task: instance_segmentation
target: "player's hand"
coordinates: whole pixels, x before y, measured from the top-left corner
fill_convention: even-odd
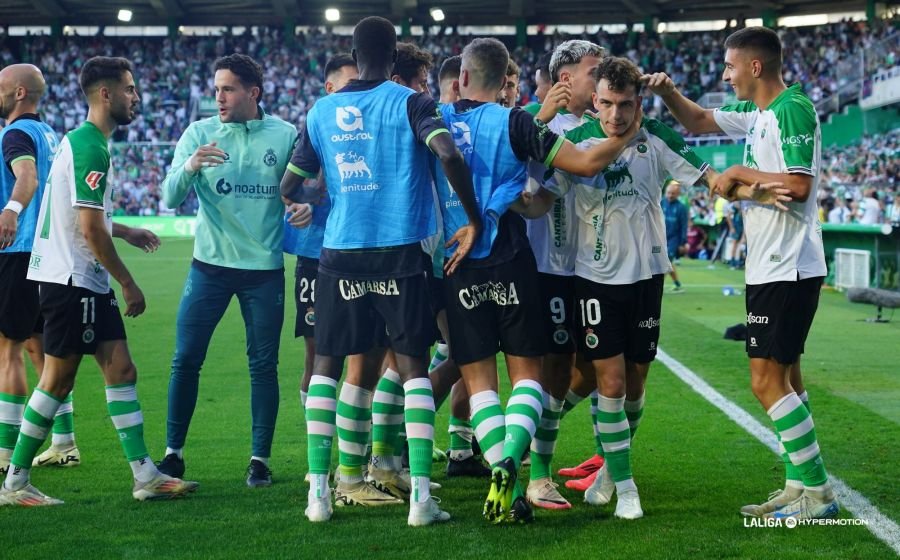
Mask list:
[[[790,209],[784,204],[793,200],[790,194],[790,190],[784,187],[783,182],[757,183],[750,185],[750,199],[759,204],[772,206],[781,211],[787,211]]]
[[[144,294],[134,281],[130,283],[122,286],[123,298],[126,304],[125,317],[136,317],[142,314],[146,308],[146,304]]]
[[[666,73],[658,73],[646,74],[640,77],[641,82],[647,86],[653,94],[663,97],[670,95],[676,91],[675,85],[671,78]]]
[[[188,160],[185,165],[186,170],[195,173],[202,168],[209,167],[216,167],[224,163],[226,157],[226,153],[215,145],[217,144],[214,140],[213,142],[199,146],[192,156]]]
[[[160,247],[161,241],[157,235],[147,229],[135,228],[131,228],[123,239],[129,244],[142,250],[146,253],[150,253],[154,252]]]
[[[446,243],[444,247],[448,249],[456,245],[456,249],[454,253],[445,264],[444,268],[445,274],[449,275],[453,274],[463,259],[468,255],[477,239],[480,234],[480,227],[472,224],[468,224],[459,228],[455,234]]]
[[[739,184],[732,176],[728,170],[727,170],[717,175],[710,186],[710,195],[716,194],[733,202],[734,198],[733,188]]]
[[[288,224],[296,228],[304,228],[310,225],[312,218],[312,207],[310,204],[300,203],[292,203],[287,206],[286,210],[289,215],[288,220]]]
[[[17,231],[18,214],[17,214],[11,210],[3,210],[0,214],[0,250],[10,247],[14,242],[16,237]]]
[[[520,194],[518,199],[517,199],[509,206],[509,210],[521,214],[525,214],[532,203],[534,199],[534,195],[526,190],[523,190]]]
[[[558,82],[553,85],[548,93],[545,97],[540,110],[536,116],[537,119],[545,123],[549,123],[558,113],[562,109],[566,108],[571,98],[572,92],[571,84],[564,82]]]

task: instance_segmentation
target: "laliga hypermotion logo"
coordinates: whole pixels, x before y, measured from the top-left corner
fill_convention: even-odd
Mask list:
[[[362,112],[357,107],[351,106],[347,106],[345,107],[337,107],[336,112],[336,123],[339,128],[344,131],[349,132],[356,130],[363,130]]]

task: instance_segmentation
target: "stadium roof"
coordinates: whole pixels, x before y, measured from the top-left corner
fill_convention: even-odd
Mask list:
[[[446,17],[443,24],[482,25],[512,24],[522,17],[530,24],[586,24],[643,22],[653,17],[663,22],[761,17],[767,10],[779,16],[846,12],[865,9],[865,0],[588,0],[338,0],[258,0],[3,0],[0,4],[0,21],[4,25],[123,25],[117,19],[118,10],[125,8],[134,12],[129,25],[281,25],[290,18],[298,25],[326,25],[324,14],[326,8],[338,8],[341,12],[340,25],[352,25],[365,16],[376,14],[388,17],[398,24],[405,18],[418,25],[434,24],[429,10],[441,7]]]

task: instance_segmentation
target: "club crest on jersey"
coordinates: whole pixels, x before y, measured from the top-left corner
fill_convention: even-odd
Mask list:
[[[98,189],[101,179],[105,176],[104,172],[95,171],[91,171],[85,178],[85,183],[89,186],[92,191]]]
[[[647,144],[641,143],[637,145],[637,151],[642,154],[643,154],[647,153],[648,149],[646,145]]]
[[[263,157],[263,163],[268,166],[272,167],[276,165],[278,160],[277,156],[272,148],[268,148],[265,153]]]
[[[592,329],[587,329],[585,339],[585,343],[587,347],[591,349],[595,349],[599,344],[599,337],[594,333]]]
[[[87,327],[83,332],[82,339],[85,344],[89,344],[93,342],[95,338],[95,333],[93,327]]]
[[[315,313],[313,307],[308,307],[304,316],[304,320],[307,325],[311,326],[315,326]]]

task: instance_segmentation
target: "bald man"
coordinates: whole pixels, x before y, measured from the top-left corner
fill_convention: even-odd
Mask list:
[[[666,185],[665,196],[661,202],[661,206],[665,218],[666,234],[666,243],[669,258],[672,264],[670,275],[675,285],[670,289],[670,293],[682,293],[684,289],[679,280],[675,264],[682,254],[687,254],[688,209],[680,200],[680,185],[676,180],[672,180]]]
[[[37,283],[26,279],[41,197],[58,143],[56,133],[38,117],[38,105],[45,89],[45,81],[38,67],[26,64],[16,64],[0,69],[0,117],[8,124],[0,133],[3,161],[0,173],[0,204],[4,205],[0,218],[0,474],[6,473],[22,421],[27,392],[23,349],[27,349],[39,375],[43,368],[43,354]],[[71,400],[71,394],[54,419],[52,446],[33,461],[35,466],[77,466],[80,462],[80,455],[74,441]]]

